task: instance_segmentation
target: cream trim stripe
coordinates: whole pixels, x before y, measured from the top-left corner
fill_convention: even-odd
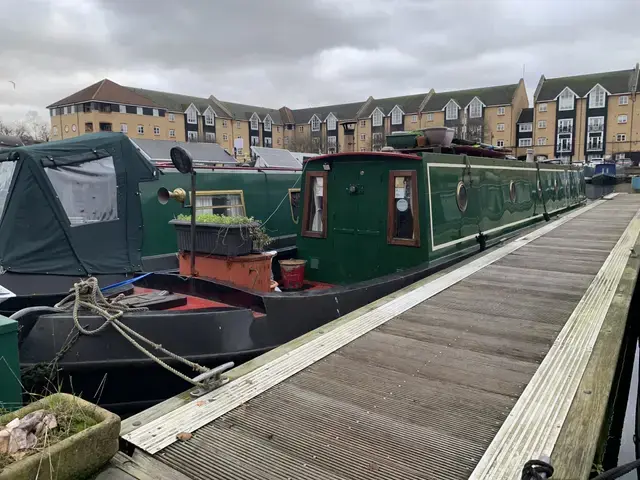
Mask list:
[[[157,419],[127,434],[122,438],[152,455],[176,441],[176,435],[181,432],[193,432],[276,385],[328,355],[418,304],[444,290],[580,215],[605,202],[600,200],[572,212],[514,241],[494,250],[467,264],[427,283],[420,282],[414,290],[394,299],[375,309],[367,312],[257,369]]]
[[[518,478],[525,461],[551,455],[585,370],[593,348],[640,230],[640,209],[629,224],[563,328],[546,356],[478,464],[470,478],[474,480],[485,479],[498,480]]]

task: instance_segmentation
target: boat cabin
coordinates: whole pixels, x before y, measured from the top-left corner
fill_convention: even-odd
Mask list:
[[[465,155],[423,152],[409,153],[383,152],[356,152],[315,157],[305,162],[302,185],[302,213],[298,242],[298,257],[307,261],[305,275],[309,280],[337,284],[345,284],[372,279],[429,263],[435,265],[484,247],[487,239],[498,237],[553,213],[581,202],[585,196],[584,181],[579,170],[567,165],[543,165]]]

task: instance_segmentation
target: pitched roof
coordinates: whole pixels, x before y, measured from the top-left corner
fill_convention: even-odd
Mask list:
[[[513,84],[471,89],[434,93],[422,111],[426,112],[442,110],[449,101],[453,99],[463,108],[467,106],[474,97],[478,97],[486,106],[499,105],[506,105],[511,103],[519,84]]]
[[[202,164],[210,163],[217,164],[236,164],[237,160],[223,149],[219,144],[215,143],[191,142],[183,142],[164,140],[132,139],[132,142],[138,146],[152,161],[171,161],[170,152],[171,148],[175,146],[180,146],[188,150],[193,157],[195,163]]]
[[[202,115],[210,105],[217,116],[225,117],[229,116],[215,102],[208,98],[191,96],[159,91],[150,90],[133,87],[125,87],[136,93],[149,99],[157,104],[161,105],[169,111],[180,112],[184,112],[193,103]]]
[[[413,113],[417,113],[421,105],[428,93],[418,94],[377,99],[372,99],[364,110],[360,113],[359,117],[369,117],[377,106],[385,115],[389,115],[392,109],[397,105],[402,109],[405,114]]]
[[[162,106],[156,103],[150,99],[135,92],[135,89],[124,87],[108,79],[104,79],[96,83],[48,106],[48,108],[91,101],[98,101],[158,108]]]
[[[529,123],[533,122],[534,113],[533,112],[533,108],[523,108],[520,114],[516,123]]]
[[[308,123],[315,113],[323,122],[331,112],[336,116],[338,120],[348,120],[355,119],[360,109],[365,102],[356,102],[354,103],[339,104],[299,109],[292,110],[293,115],[296,123]]]
[[[553,100],[561,93],[564,88],[568,87],[579,96],[583,97],[597,84],[599,84],[612,94],[628,93],[632,91],[635,87],[636,80],[635,75],[635,69],[629,69],[625,70],[615,71],[583,75],[553,78],[549,79],[544,78],[539,92],[536,101],[549,101]]]
[[[280,114],[280,110],[237,103],[222,101],[220,102],[231,112],[234,119],[241,120],[250,120],[253,113],[257,113],[261,121],[265,118],[267,114],[269,114],[274,124],[283,124],[283,122]]]

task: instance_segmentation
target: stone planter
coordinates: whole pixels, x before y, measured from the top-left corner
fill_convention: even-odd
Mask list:
[[[41,409],[48,409],[51,401],[60,401],[74,403],[74,407],[82,410],[86,414],[94,418],[98,423],[54,444],[40,452],[28,456],[11,464],[0,471],[0,480],[32,480],[38,478],[45,480],[51,479],[62,480],[72,480],[85,478],[96,471],[108,461],[118,451],[118,441],[120,429],[120,418],[112,413],[77,397],[62,393],[57,393],[33,403],[19,410],[0,417],[0,424],[4,425],[15,418],[21,418],[28,413]]]
[[[196,223],[196,234],[195,249],[196,253],[234,257],[251,253],[253,246],[253,242],[250,235],[250,227],[258,224],[249,224],[233,225],[206,223]],[[181,251],[191,251],[191,234],[189,221],[175,220],[168,222],[176,228],[178,248]]]

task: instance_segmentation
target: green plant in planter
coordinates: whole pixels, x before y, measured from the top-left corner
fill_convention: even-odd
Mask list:
[[[217,214],[196,214],[196,223],[206,223],[233,226],[242,225],[246,225],[247,227],[255,249],[261,251],[274,241],[266,232],[260,221],[256,220],[252,217],[240,216],[229,216]],[[181,214],[177,216],[177,220],[191,222],[191,215],[185,214]]]

